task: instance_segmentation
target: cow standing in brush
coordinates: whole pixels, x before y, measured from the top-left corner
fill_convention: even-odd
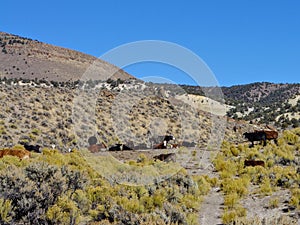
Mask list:
[[[255,146],[254,145],[254,141],[259,141],[263,142],[263,145],[266,146],[266,141],[269,140],[274,140],[275,144],[277,144],[278,132],[274,130],[256,130],[253,132],[247,132],[243,134],[245,138],[249,140],[251,143],[251,147]]]

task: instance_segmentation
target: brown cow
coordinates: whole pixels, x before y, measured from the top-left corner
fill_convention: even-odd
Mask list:
[[[265,132],[267,140],[271,140],[272,139],[276,140],[278,137],[278,132],[274,130],[262,130]]]
[[[7,155],[15,156],[20,158],[20,160],[29,158],[30,156],[30,152],[26,150],[20,149],[3,149],[5,150],[0,150],[0,158],[1,158]]]
[[[162,154],[152,157],[156,160],[158,160],[166,162],[172,162],[170,161],[175,162],[176,162],[176,154],[174,153],[169,153],[165,154]]]
[[[90,152],[95,153],[96,153],[102,150],[106,150],[107,148],[107,147],[102,141],[102,144],[94,144],[89,146],[88,149]]]
[[[163,143],[160,143],[154,146],[153,149],[166,149],[167,147],[166,143],[162,142]]]
[[[255,166],[260,166],[264,167],[265,165],[264,161],[262,160],[245,160],[244,163],[244,167],[250,166],[254,167]]]

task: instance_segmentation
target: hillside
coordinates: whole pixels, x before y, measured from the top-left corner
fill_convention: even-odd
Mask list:
[[[0,114],[0,142],[3,147],[14,145],[20,142],[27,142],[49,147],[54,143],[58,149],[65,151],[76,146],[86,147],[88,137],[95,135],[109,146],[119,142],[127,144],[133,141],[135,145],[144,144],[151,147],[150,139],[170,133],[182,141],[196,142],[200,146],[207,146],[210,140],[218,141],[225,132],[225,138],[229,140],[242,141],[241,133],[253,129],[251,125],[241,123],[242,128],[239,134],[233,132],[233,127],[238,123],[233,120],[228,120],[222,115],[211,114],[207,104],[196,104],[183,95],[170,95],[169,91],[153,84],[149,85],[136,80],[129,80],[121,83],[113,82],[80,83],[74,82],[60,83],[40,81],[33,81],[10,79],[2,79],[0,87],[0,103],[3,110]],[[221,105],[214,104],[216,110],[222,109]]]
[[[296,128],[300,119],[300,84],[285,84],[257,83],[222,88],[224,95],[214,96],[216,88],[181,85],[144,83],[112,65],[85,54],[0,32],[0,108],[0,147],[2,152],[0,160],[0,224],[88,224],[92,225],[125,224],[145,225],[156,224],[184,225],[205,224],[242,224],[249,225],[258,224],[297,225],[300,218],[300,144],[300,128]],[[273,124],[280,128],[277,143],[268,140],[265,146],[257,142],[252,148],[242,133],[265,128],[266,124]],[[118,143],[139,148],[134,150],[110,151],[104,148],[97,152],[88,151],[89,139],[93,135],[98,141],[110,147]],[[4,156],[4,152],[24,151],[24,143],[41,146],[41,152],[30,152],[29,157],[21,159],[11,155]],[[178,148],[154,149],[165,134],[172,134],[176,139],[171,144],[180,144]],[[94,76],[92,80],[78,80],[95,60],[98,69]],[[165,161],[153,157],[171,153],[175,154],[175,160]],[[259,162],[258,166],[245,166],[247,160]],[[107,77],[112,71],[119,71],[112,77]],[[183,142],[196,145],[184,147]]]
[[[55,46],[26,38],[2,32],[0,32],[0,73],[1,77],[12,78],[26,78],[31,80],[36,79],[40,80],[41,79],[57,81],[72,81],[79,80],[89,67],[93,65],[93,69],[97,71],[92,77],[92,79],[103,80],[107,80],[108,78],[125,80],[133,77],[124,71],[108,63],[89,55],[72,50]]]
[[[242,119],[249,122],[265,124],[271,124],[279,128],[286,129],[284,128],[298,127],[300,124],[300,103],[299,99],[300,93],[300,84],[277,84],[264,82],[262,83],[255,83],[244,85],[239,85],[228,87],[221,87],[222,89],[227,107],[227,116],[236,119]],[[182,85],[183,89],[190,94],[203,96],[204,94],[203,90],[205,90],[207,94],[212,88]]]

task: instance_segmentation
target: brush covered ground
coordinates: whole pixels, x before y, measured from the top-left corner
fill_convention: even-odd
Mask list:
[[[267,146],[257,145],[250,149],[247,144],[234,144],[224,141],[222,145],[221,151],[211,150],[207,156],[208,162],[199,159],[204,158],[203,149],[198,148],[190,149],[182,148],[178,150],[177,155],[183,155],[192,150],[194,155],[188,161],[184,161],[179,156],[176,163],[167,163],[153,160],[152,156],[147,152],[140,152],[136,158],[125,159],[115,151],[113,158],[111,154],[92,154],[85,150],[79,150],[69,153],[62,153],[56,150],[44,149],[42,154],[32,153],[31,159],[20,161],[17,157],[7,156],[0,159],[0,218],[1,224],[212,224],[213,218],[208,219],[206,223],[201,223],[201,217],[210,217],[201,213],[219,211],[217,218],[222,224],[297,224],[300,217],[300,177],[299,173],[300,151],[300,128],[283,132],[278,140],[278,145],[268,141]],[[150,174],[153,169],[167,172],[170,176],[155,176],[144,184],[137,185],[136,177],[147,176],[151,178]],[[266,166],[248,167],[244,168],[244,159],[264,160]],[[130,175],[126,181],[107,176],[103,168],[117,173]],[[207,204],[212,198],[211,191],[219,193],[219,205]],[[206,211],[201,207],[201,203],[205,203]],[[134,171],[139,172],[139,176],[134,175]],[[213,165],[210,169],[206,163]],[[18,145],[14,148],[23,148]]]
[[[22,142],[39,145],[50,148],[54,143],[60,151],[66,151],[70,148],[87,147],[87,141],[90,136],[96,135],[100,141],[109,146],[119,142],[126,144],[133,141],[135,145],[146,144],[150,147],[155,143],[150,143],[149,138],[170,133],[180,140],[195,142],[200,146],[207,146],[210,140],[219,140],[225,135],[225,140],[238,141],[243,141],[242,133],[254,129],[253,125],[232,120],[220,115],[215,115],[214,110],[210,108],[211,112],[203,111],[208,108],[207,103],[191,104],[188,95],[184,100],[183,95],[166,95],[170,92],[159,86],[145,84],[134,80],[130,80],[123,83],[92,82],[83,83],[90,88],[80,89],[77,82],[60,82],[34,81],[18,79],[3,79],[0,85],[0,103],[2,110],[0,114],[0,144],[4,147],[12,146]],[[236,133],[232,130],[237,124],[240,130]],[[220,104],[216,105],[216,114],[219,114]]]
[[[43,145],[43,154],[32,153],[31,159],[21,161],[16,157],[6,156],[0,160],[0,186],[1,190],[0,207],[1,224],[221,224],[296,224],[299,219],[299,187],[300,183],[299,166],[300,133],[299,128],[282,132],[276,145],[271,141],[264,147],[260,144],[251,149],[241,136],[243,132],[259,128],[241,121],[232,120],[220,115],[214,115],[202,110],[207,108],[207,102],[201,100],[192,102],[189,95],[184,98],[184,94],[173,95],[166,89],[153,85],[146,86],[136,81],[118,82],[114,81],[82,84],[93,88],[79,88],[79,83],[48,82],[44,81],[4,80],[0,86],[1,111],[1,147],[15,146],[21,148],[20,142]],[[196,141],[198,147],[161,150],[110,152],[101,152],[95,155],[88,152],[86,148],[88,137],[93,135],[95,125],[99,139],[109,145],[126,140],[134,140],[135,144],[147,143],[149,129],[157,135],[163,135],[168,132],[189,141]],[[176,151],[177,163],[166,163],[152,160],[154,155]],[[244,167],[243,163],[245,159],[264,160],[266,167]],[[219,148],[211,144],[210,139],[220,136],[224,132],[224,140]],[[214,117],[221,121],[219,130],[213,130],[212,123]],[[64,153],[69,148],[75,149],[73,153]],[[49,150],[54,143],[56,150]],[[235,133],[233,126],[238,128]]]

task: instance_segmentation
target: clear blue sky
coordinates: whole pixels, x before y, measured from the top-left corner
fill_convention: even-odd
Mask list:
[[[300,0],[208,0],[204,1],[198,0],[185,1],[155,0],[148,1],[134,0],[110,0],[60,1],[56,0],[48,1],[1,1],[0,30],[6,32],[16,34],[52,44],[73,49],[99,57],[109,50],[125,43],[142,40],[162,40],[176,43],[189,49],[202,58],[214,73],[220,85],[228,86],[236,84],[242,84],[260,81],[300,83]],[[137,77],[159,75],[180,83],[192,83],[176,69],[156,64],[146,63],[131,66],[124,69]]]

